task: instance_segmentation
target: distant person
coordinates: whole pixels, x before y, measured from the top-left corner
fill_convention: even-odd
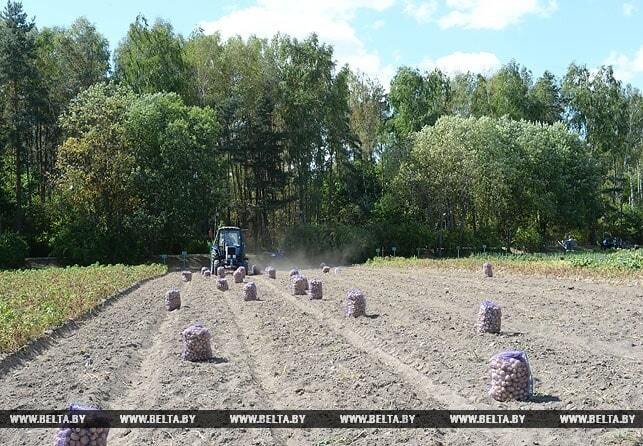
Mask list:
[[[567,253],[567,251],[572,251],[577,247],[577,243],[575,239],[570,235],[568,234],[565,239],[563,243],[564,249]]]

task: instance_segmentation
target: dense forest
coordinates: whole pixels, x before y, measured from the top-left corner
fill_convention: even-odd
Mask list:
[[[643,243],[643,186],[640,167],[643,150],[643,101],[640,91],[615,79],[611,66],[594,69],[572,63],[560,79],[547,71],[538,76],[513,60],[489,76],[467,73],[450,77],[438,70],[423,72],[408,66],[400,67],[388,87],[334,61],[333,49],[312,35],[302,40],[279,34],[270,39],[223,38],[196,30],[188,38],[176,33],[169,22],[137,17],[113,53],[106,40],[88,20],[79,17],[70,27],[38,28],[20,3],[8,2],[0,16],[0,259],[5,266],[19,264],[25,255],[53,255],[78,263],[135,261],[163,253],[206,252],[208,231],[224,223],[246,227],[251,250],[282,249],[316,254],[328,250],[342,251],[348,260],[363,260],[381,247],[407,256],[436,248],[499,246],[537,251],[568,234],[592,245],[607,231],[633,243]]]

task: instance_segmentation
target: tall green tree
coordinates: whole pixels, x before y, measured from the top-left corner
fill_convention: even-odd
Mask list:
[[[407,136],[412,133],[420,130],[427,125],[433,125],[439,117],[447,113],[451,93],[448,79],[443,73],[436,69],[429,73],[422,75],[419,70],[406,67],[401,67],[397,72],[391,82],[389,97],[392,109],[391,121],[395,132],[403,136]]]
[[[220,128],[214,111],[208,107],[187,106],[176,93],[157,93],[137,96],[126,112],[125,128],[128,148],[134,160],[135,167],[132,173],[132,186],[131,193],[138,207],[124,221],[135,237],[131,237],[131,244],[137,247],[137,252],[146,255],[162,252],[177,252],[185,247],[190,241],[204,239],[207,233],[209,218],[225,199],[220,174],[223,170],[223,154],[211,143],[218,138]]]
[[[506,116],[513,120],[529,119],[530,115],[529,90],[531,86],[531,73],[524,67],[522,67],[514,61],[512,61],[505,65],[488,80],[489,101],[491,116],[496,117]]]
[[[22,229],[24,212],[23,205],[23,176],[31,128],[34,120],[34,105],[35,99],[33,94],[36,90],[38,79],[35,62],[36,57],[35,32],[35,25],[33,20],[29,20],[20,3],[9,1],[0,15],[0,90],[3,97],[2,122],[2,129],[8,150],[13,158],[13,167],[15,211],[15,227],[18,232]]]
[[[361,155],[366,162],[373,162],[375,157],[378,153],[385,121],[388,113],[388,104],[385,92],[381,84],[363,74],[356,74],[351,72],[348,78],[349,94],[348,102],[350,109],[350,124],[352,132],[358,137]]]
[[[73,22],[69,28],[45,28],[38,34],[38,63],[52,100],[63,108],[79,93],[96,83],[106,80],[110,70],[110,53],[108,40],[97,31],[96,27],[84,17],[80,17]]]
[[[132,191],[136,162],[127,141],[128,137],[125,125],[126,114],[136,97],[129,88],[98,84],[81,94],[62,118],[62,124],[67,137],[60,149],[57,160],[57,196],[58,200],[57,229],[53,243],[56,255],[82,262],[100,259],[111,261],[119,260],[119,251],[125,256],[134,254],[127,247],[130,243],[125,222],[128,216],[136,210],[138,204]]]
[[[596,73],[591,73],[586,67],[571,64],[564,78],[562,92],[568,110],[567,117],[568,125],[583,136],[594,153],[601,158],[604,177],[604,190],[607,200],[608,211],[617,212],[624,202],[626,190],[626,173],[629,148],[627,142],[628,128],[629,130],[627,99],[621,82],[614,77],[612,67],[601,67]]]
[[[185,44],[184,57],[192,74],[190,88],[194,95],[195,104],[202,106],[220,107],[227,96],[226,92],[232,85],[232,79],[230,79],[230,59],[226,57],[225,44],[218,33],[207,35],[199,30],[191,35]]]
[[[389,101],[391,109],[391,114],[387,124],[390,130],[390,134],[382,155],[383,184],[389,184],[397,173],[400,166],[408,156],[411,145],[409,139],[414,132],[420,131],[423,127],[435,124],[439,117],[448,113],[451,100],[451,92],[448,78],[437,69],[423,75],[419,70],[407,67],[400,67],[390,84]]]
[[[342,204],[329,200],[330,206],[328,212],[339,207],[344,211],[338,214],[339,221],[349,224],[368,221],[372,216],[381,192],[381,172],[377,165],[377,161],[381,156],[386,136],[386,130],[385,126],[388,115],[388,102],[383,87],[375,80],[370,79],[362,74],[348,73],[348,88],[349,92],[348,103],[350,114],[350,132],[357,138],[356,142],[359,146],[359,154],[348,161],[338,175],[334,176],[336,196],[342,200]]]
[[[628,148],[624,162],[628,171],[628,203],[630,207],[638,206],[639,208],[643,207],[643,178],[641,174],[643,169],[643,97],[638,89],[628,86],[626,89],[628,126],[627,127],[626,147]]]
[[[464,117],[468,117],[472,115],[472,102],[475,85],[475,79],[473,74],[469,72],[465,73],[458,73],[450,79],[451,98],[450,107],[450,114],[453,114]]]
[[[364,172],[360,170],[366,165],[361,162],[364,158],[359,145],[359,137],[352,131],[351,122],[350,91],[349,81],[351,73],[348,67],[344,66],[333,78],[326,107],[326,143],[330,161],[325,170],[326,175],[321,184],[326,184],[325,208],[321,216],[323,220],[335,222],[339,219],[336,211],[338,203],[343,198],[347,205],[358,214],[364,214],[366,202],[364,194],[351,194],[350,190],[343,187],[351,178],[358,182],[365,181]],[[349,193],[342,197],[341,193],[346,191]]]
[[[611,67],[602,67],[595,73],[590,73],[587,67],[571,64],[563,81],[563,93],[568,109],[568,119],[569,125],[585,137],[594,150],[616,161],[623,155],[625,148],[624,138],[627,133],[627,119],[623,119],[627,111],[625,95],[620,81],[615,78]]]
[[[308,39],[300,40],[280,36],[273,40],[275,59],[281,81],[279,105],[277,115],[278,126],[284,135],[284,146],[286,153],[287,170],[292,171],[292,182],[290,194],[293,199],[288,210],[290,221],[313,222],[321,217],[321,188],[325,175],[330,172],[329,168],[336,160],[329,151],[337,147],[332,140],[329,145],[325,138],[327,129],[328,107],[333,82],[334,60],[331,46],[320,43],[316,35],[311,35]],[[338,132],[333,138],[341,137]]]
[[[40,99],[38,103],[37,123],[34,129],[35,135],[32,148],[34,165],[33,169],[37,176],[40,201],[44,202],[50,193],[50,184],[57,151],[62,136],[58,118],[67,108],[71,100],[93,84],[106,80],[110,69],[109,61],[110,53],[107,39],[98,32],[93,24],[82,17],[72,23],[69,28],[45,28],[37,34],[37,66],[40,77]]]
[[[288,176],[283,170],[284,158],[283,136],[277,127],[275,114],[280,97],[274,62],[267,55],[269,51],[269,41],[252,37],[246,40],[236,37],[222,42],[218,34],[208,35],[198,32],[191,36],[185,46],[186,58],[194,75],[193,86],[199,104],[209,106],[216,110],[221,130],[218,140],[213,142],[226,156],[225,173],[220,175],[228,192],[229,200],[217,209],[220,221],[237,224],[251,229],[250,235],[255,243],[270,243],[270,220],[276,210],[284,205],[282,194]]]
[[[208,216],[221,200],[223,195],[216,174],[220,156],[210,143],[217,137],[218,128],[214,112],[210,108],[188,107],[174,92],[138,95],[126,86],[110,84],[96,84],[79,95],[61,119],[67,138],[61,147],[57,163],[56,214],[54,251],[57,255],[84,263],[97,260],[113,262],[138,260],[160,252],[177,252],[189,242],[206,236]]]
[[[475,117],[490,116],[491,114],[491,108],[489,96],[489,91],[487,79],[483,75],[479,74],[476,77],[471,100],[471,116]]]
[[[247,172],[245,186],[248,190],[251,201],[246,204],[251,206],[248,212],[256,251],[261,247],[272,246],[274,241],[270,231],[271,219],[283,204],[280,194],[288,182],[288,176],[282,169],[284,158],[283,147],[283,136],[280,131],[275,128],[273,121],[275,110],[275,96],[268,94],[262,97],[262,101],[254,111],[253,116],[246,121],[241,131],[241,143],[243,158],[240,162],[244,164]]]
[[[151,27],[144,16],[138,16],[130,26],[127,35],[119,45],[115,52],[114,58],[116,78],[133,89],[137,93],[175,92],[180,95],[186,100],[191,101],[193,93],[190,89],[190,72],[184,57],[184,42],[182,37],[174,33],[172,25],[167,21],[157,20]]]
[[[536,82],[529,92],[529,102],[532,108],[529,114],[529,119],[536,122],[541,122],[549,124],[562,120],[563,108],[563,104],[559,85],[555,76],[546,70],[541,77]]]

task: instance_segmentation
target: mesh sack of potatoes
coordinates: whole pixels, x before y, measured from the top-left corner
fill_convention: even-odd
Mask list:
[[[172,288],[166,292],[165,297],[165,306],[166,310],[171,311],[175,310],[180,308],[181,302],[180,292],[177,288]]]
[[[309,289],[309,285],[307,277],[301,274],[292,277],[291,280],[294,283],[295,278],[299,277],[299,278],[303,279],[304,285],[304,290],[308,290]]]
[[[522,351],[505,351],[497,354],[492,357],[489,363],[489,372],[491,380],[488,392],[491,397],[498,401],[506,401],[513,400],[524,401],[529,399],[533,393],[533,380],[526,353]]]
[[[200,273],[201,271],[201,275],[204,275],[207,270],[208,272],[208,268],[204,266],[203,268],[202,266]]]
[[[229,288],[228,283],[226,278],[217,278],[217,286],[216,284],[217,289],[223,291],[227,291]]]
[[[236,283],[242,283],[245,277],[245,268],[241,267],[238,268],[238,269],[234,271],[233,276],[235,284]]]
[[[300,274],[298,269],[291,269],[289,273],[289,278],[291,278]]]
[[[274,267],[270,266],[269,266],[267,267],[266,267],[265,271],[269,278],[274,279],[276,279],[276,270]]]
[[[244,301],[252,301],[257,300],[257,289],[255,283],[251,282],[247,282],[243,287],[243,297]]]
[[[203,272],[203,276],[206,277],[210,277],[211,275],[211,274],[210,270],[206,270]]]
[[[307,282],[306,278],[302,276],[296,275],[291,278],[292,283],[291,287],[293,295],[305,295],[307,288]]]
[[[57,432],[54,441],[54,446],[106,446],[109,428],[97,427],[89,428],[60,428]],[[89,414],[85,413],[85,422],[89,423],[101,421],[100,408],[88,405],[72,404],[69,408],[69,414],[80,411],[93,411]]]
[[[183,345],[182,358],[189,361],[204,361],[210,359],[212,356],[211,343],[211,333],[202,324],[197,323],[190,326],[183,331],[182,334]]]
[[[363,292],[360,289],[354,288],[347,292],[346,300],[345,315],[348,317],[357,317],[362,316],[366,314],[366,300]]]
[[[501,307],[496,303],[489,300],[485,300],[480,304],[477,327],[479,333],[499,333],[501,329]]]
[[[485,262],[483,265],[483,273],[485,277],[493,277],[493,267],[491,263],[489,262]]]
[[[219,266],[216,271],[217,276],[220,278],[225,278],[226,274],[225,272],[225,268],[223,266]]]
[[[249,266],[248,275],[255,275],[259,274],[259,268],[254,264],[253,264]]]
[[[322,272],[325,273],[329,273],[331,268],[329,267],[331,266],[325,266],[322,268]]]
[[[309,294],[310,299],[322,299],[323,292],[322,291],[322,281],[318,279],[312,279],[309,284],[310,287]]]
[[[188,271],[182,271],[181,276],[182,281],[187,282],[191,281],[192,277],[192,272]]]

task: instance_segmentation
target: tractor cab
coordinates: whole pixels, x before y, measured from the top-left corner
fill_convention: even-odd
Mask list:
[[[245,251],[245,244],[242,230],[238,227],[226,226],[218,229],[212,245],[211,254],[211,272],[214,274],[220,265],[228,269],[235,269],[242,265],[248,270],[248,264]]]

